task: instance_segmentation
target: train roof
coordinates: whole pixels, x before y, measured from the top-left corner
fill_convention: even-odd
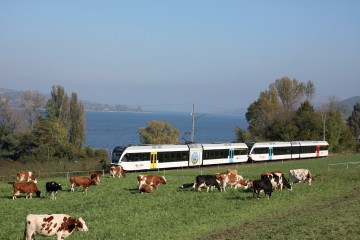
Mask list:
[[[146,145],[130,146],[126,148],[126,151],[129,152],[137,152],[141,151],[146,152],[156,152],[175,151],[188,151],[189,149],[190,148],[186,145],[171,145],[165,144],[167,145]]]
[[[225,149],[238,148],[242,148],[242,149],[246,148],[246,149],[248,148],[246,144],[244,143],[213,143],[211,144],[202,144],[204,150],[217,149]]]

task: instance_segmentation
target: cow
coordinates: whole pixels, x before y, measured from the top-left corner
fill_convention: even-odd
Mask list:
[[[37,183],[37,179],[35,177],[33,172],[29,171],[21,171],[16,173],[17,177],[16,175],[16,181],[18,182],[25,181],[29,182],[32,181],[36,184]]]
[[[272,184],[268,178],[261,178],[263,179],[259,179],[252,181],[253,187],[253,197],[259,199],[259,193],[262,191],[264,191],[265,195],[266,198],[270,199],[272,192]]]
[[[282,191],[283,187],[285,187],[289,189],[290,190],[292,190],[292,186],[287,180],[285,177],[284,173],[283,173],[279,171],[274,171],[272,172],[264,172],[261,174],[261,178],[268,178],[270,181],[274,189],[278,189],[278,190]]]
[[[220,186],[221,190],[221,191],[225,191],[226,186],[227,182],[226,183],[227,176],[237,176],[238,174],[236,169],[228,169],[227,171],[219,173],[215,173],[215,176]],[[235,185],[230,185],[231,187]],[[230,177],[233,178],[235,177]]]
[[[35,235],[39,235],[47,237],[56,235],[58,240],[64,239],[71,235],[75,230],[86,232],[90,231],[89,230],[84,221],[81,217],[79,218],[74,218],[68,215],[64,214],[46,214],[42,215],[28,214],[25,219],[25,223],[24,240],[30,240],[35,239]]]
[[[90,177],[92,180],[96,180],[97,183],[100,183],[101,178],[102,174],[101,173],[96,171],[97,172],[93,172]]]
[[[126,177],[126,174],[124,170],[121,166],[111,166],[110,169],[110,175],[115,178],[116,174],[119,178],[122,177]]]
[[[16,198],[16,196],[20,195],[22,193],[26,193],[26,198],[32,198],[32,194],[35,193],[37,197],[40,197],[41,191],[39,191],[35,183],[33,182],[15,182],[13,185],[13,200],[17,199]]]
[[[85,193],[87,192],[87,188],[91,186],[92,185],[97,185],[97,181],[89,178],[88,177],[78,176],[71,176],[70,178],[71,188],[71,192],[73,192],[75,191],[74,186],[83,186],[83,193]]]
[[[140,185],[139,190],[140,193],[152,193],[154,191],[152,186],[148,184],[144,183]]]
[[[152,175],[139,175],[138,174],[137,179],[139,189],[142,184],[148,184],[156,189],[158,189],[158,186],[161,184],[166,184],[167,182],[166,178],[164,176]]]
[[[220,175],[220,184],[221,190],[225,191],[227,185],[231,185],[230,186],[235,188],[236,190],[238,187],[241,188],[248,189],[249,185],[248,181],[244,181],[243,177],[240,175],[229,174],[227,175]]]
[[[206,187],[207,189],[207,193],[209,190],[209,188],[211,188],[212,192],[215,187],[220,191],[221,191],[220,185],[219,184],[215,176],[216,175],[197,175],[196,178],[196,183],[195,188],[200,192],[202,187]]]
[[[49,195],[52,200],[56,200],[56,196],[58,191],[61,190],[62,190],[62,188],[61,184],[58,183],[54,181],[49,181],[51,182],[46,182],[46,195]]]
[[[308,181],[308,182],[310,186],[313,179],[312,175],[310,171],[311,170],[305,169],[294,169],[289,171],[289,175],[290,181],[292,181],[294,183],[298,183]]]

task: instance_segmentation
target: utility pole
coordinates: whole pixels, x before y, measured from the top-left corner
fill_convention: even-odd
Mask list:
[[[192,125],[191,138],[191,142],[194,143],[194,139],[195,127],[195,108],[193,103],[192,112]]]

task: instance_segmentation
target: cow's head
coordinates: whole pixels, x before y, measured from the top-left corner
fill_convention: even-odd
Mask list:
[[[97,185],[98,183],[95,179],[91,179],[91,185]]]
[[[166,184],[167,181],[165,177],[163,176],[160,177],[160,181],[162,184]]]
[[[39,197],[40,197],[41,191],[38,190],[36,193],[36,196]]]
[[[81,218],[76,219],[75,226],[76,226],[76,230],[85,232],[89,231],[88,227],[86,225],[84,220],[80,217]]]

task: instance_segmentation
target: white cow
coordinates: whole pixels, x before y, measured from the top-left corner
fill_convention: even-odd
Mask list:
[[[24,239],[29,240],[35,239],[35,235],[39,235],[48,237],[49,236],[57,236],[57,240],[64,239],[71,235],[74,230],[77,230],[85,232],[89,231],[86,225],[84,220],[81,218],[74,218],[68,215],[64,214],[47,214],[41,215],[29,214],[26,218],[25,226]]]
[[[289,175],[290,181],[295,182],[293,183],[298,183],[308,181],[308,182],[310,186],[313,179],[312,175],[310,171],[311,170],[305,169],[294,169],[289,171]]]

